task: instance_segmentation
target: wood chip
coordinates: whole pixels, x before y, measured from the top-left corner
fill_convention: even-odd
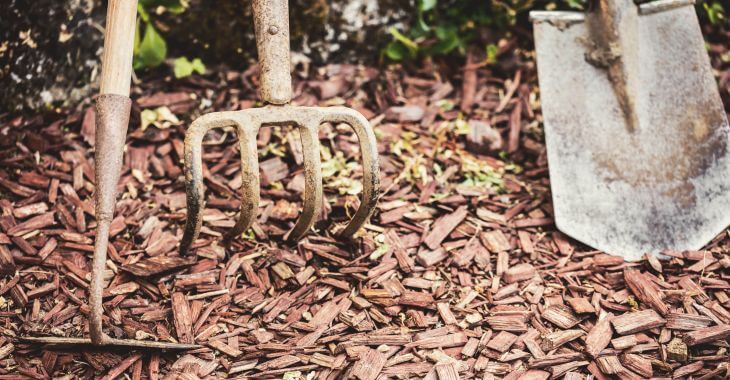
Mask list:
[[[662,318],[652,309],[648,309],[641,311],[633,312],[614,317],[611,322],[617,333],[623,335],[631,334],[665,325],[666,321]]]

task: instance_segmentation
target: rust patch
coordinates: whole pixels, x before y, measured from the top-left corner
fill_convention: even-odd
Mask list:
[[[622,181],[634,187],[651,187],[655,189],[662,188],[661,194],[676,200],[679,205],[686,207],[694,205],[696,201],[695,189],[692,180],[703,176],[719,158],[728,155],[728,135],[721,130],[725,122],[722,112],[714,109],[712,102],[694,104],[686,108],[678,120],[667,119],[663,126],[675,133],[667,139],[665,148],[648,146],[638,138],[628,140],[619,136],[610,140],[615,143],[609,146],[605,145],[592,156],[596,165],[603,170],[606,181]]]
[[[587,15],[586,24],[590,41],[586,42],[587,51],[584,57],[588,63],[598,68],[605,70],[612,87],[623,116],[628,132],[634,132],[638,123],[634,96],[629,89],[626,57],[623,52],[623,48],[620,43],[618,10],[608,0],[595,0],[594,5],[594,10]]]

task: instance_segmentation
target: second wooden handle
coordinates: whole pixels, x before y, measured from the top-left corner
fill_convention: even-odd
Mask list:
[[[132,65],[137,5],[137,0],[110,0],[108,5],[102,62],[100,94],[113,94],[129,96],[132,71]]]

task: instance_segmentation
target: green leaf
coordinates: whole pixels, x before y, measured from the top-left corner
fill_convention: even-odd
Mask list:
[[[283,374],[282,380],[295,380],[300,379],[302,375],[301,371],[290,371]]]
[[[149,23],[149,14],[147,10],[147,7],[144,6],[142,2],[140,2],[139,4],[138,2],[137,10],[140,17],[142,21],[146,22],[144,23]]]
[[[151,67],[155,67],[161,64],[165,59],[167,52],[167,47],[165,41],[151,24],[146,24],[145,34],[139,46],[135,64],[135,68]]]
[[[140,32],[140,22],[139,18],[136,22],[135,27],[135,32],[133,44],[133,55],[136,57],[138,53],[140,44],[141,43]]]
[[[189,1],[187,0],[140,0],[138,4],[148,10],[153,10],[161,7],[163,11],[168,11],[174,14],[178,14],[181,13],[187,9]]]
[[[178,57],[174,62],[174,74],[176,78],[181,78],[186,77],[190,75],[194,72],[200,74],[204,74],[206,69],[205,66],[199,58],[195,58],[192,62],[186,57]]]
[[[396,41],[391,41],[386,47],[384,52],[389,59],[396,61],[400,61],[406,58],[409,54],[407,48],[403,45]]]
[[[423,12],[429,11],[430,10],[434,8],[437,4],[437,0],[420,0],[419,3],[419,9]]]
[[[446,54],[450,52],[461,45],[461,41],[457,32],[454,28],[446,27],[442,27],[440,26],[435,29],[436,36],[439,41],[430,48],[430,51],[434,54]]]
[[[186,77],[192,74],[193,70],[192,63],[185,57],[180,57],[174,60],[174,76],[177,78],[181,78]]]
[[[411,54],[413,56],[415,56],[418,50],[418,44],[400,32],[394,27],[389,28],[389,32],[394,38],[405,46]]]
[[[206,68],[200,58],[195,58],[192,62],[193,70],[199,74],[204,74],[206,70]]]
[[[712,4],[706,3],[702,3],[705,10],[709,20],[712,25],[717,25],[725,18],[723,6],[717,2],[712,2]]]
[[[488,44],[486,48],[487,58],[487,62],[491,64],[496,62],[497,58],[498,51],[498,47],[494,44]]]

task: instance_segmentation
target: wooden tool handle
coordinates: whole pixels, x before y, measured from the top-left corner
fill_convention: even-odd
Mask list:
[[[254,23],[261,76],[261,96],[265,102],[279,105],[289,103],[292,96],[292,88],[290,70],[289,29],[288,0],[253,0],[253,7]]]
[[[102,62],[100,94],[115,94],[129,97],[131,79],[137,4],[137,0],[110,0],[108,5]]]

